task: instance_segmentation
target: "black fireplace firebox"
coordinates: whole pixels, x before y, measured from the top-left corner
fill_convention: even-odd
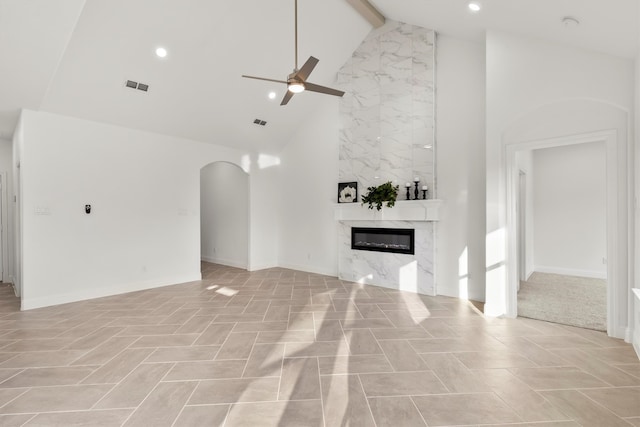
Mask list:
[[[415,229],[373,228],[365,228],[351,227],[351,249],[356,250],[361,250],[387,252],[406,254],[415,254]]]

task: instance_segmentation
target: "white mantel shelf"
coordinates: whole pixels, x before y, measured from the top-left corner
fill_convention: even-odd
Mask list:
[[[439,221],[439,211],[443,200],[435,199],[426,200],[396,201],[394,207],[390,208],[383,206],[382,211],[372,210],[368,209],[367,205],[362,205],[359,203],[350,203],[336,204],[334,208],[334,218],[338,221]]]

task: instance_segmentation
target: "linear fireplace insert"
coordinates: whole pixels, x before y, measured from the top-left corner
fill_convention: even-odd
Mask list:
[[[415,229],[370,228],[351,227],[351,249],[408,254],[415,254]]]

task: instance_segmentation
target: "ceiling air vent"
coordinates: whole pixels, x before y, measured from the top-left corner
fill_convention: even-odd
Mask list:
[[[125,84],[126,87],[133,89],[137,89],[141,91],[147,92],[149,88],[149,84],[139,83],[131,80],[127,80]]]
[[[259,119],[255,119],[253,122],[253,123],[259,125],[264,126],[268,123],[266,121]]]

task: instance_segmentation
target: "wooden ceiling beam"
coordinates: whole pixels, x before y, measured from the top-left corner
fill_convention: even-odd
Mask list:
[[[385,17],[367,0],[345,0],[357,11],[375,28],[382,26],[385,22]]]

